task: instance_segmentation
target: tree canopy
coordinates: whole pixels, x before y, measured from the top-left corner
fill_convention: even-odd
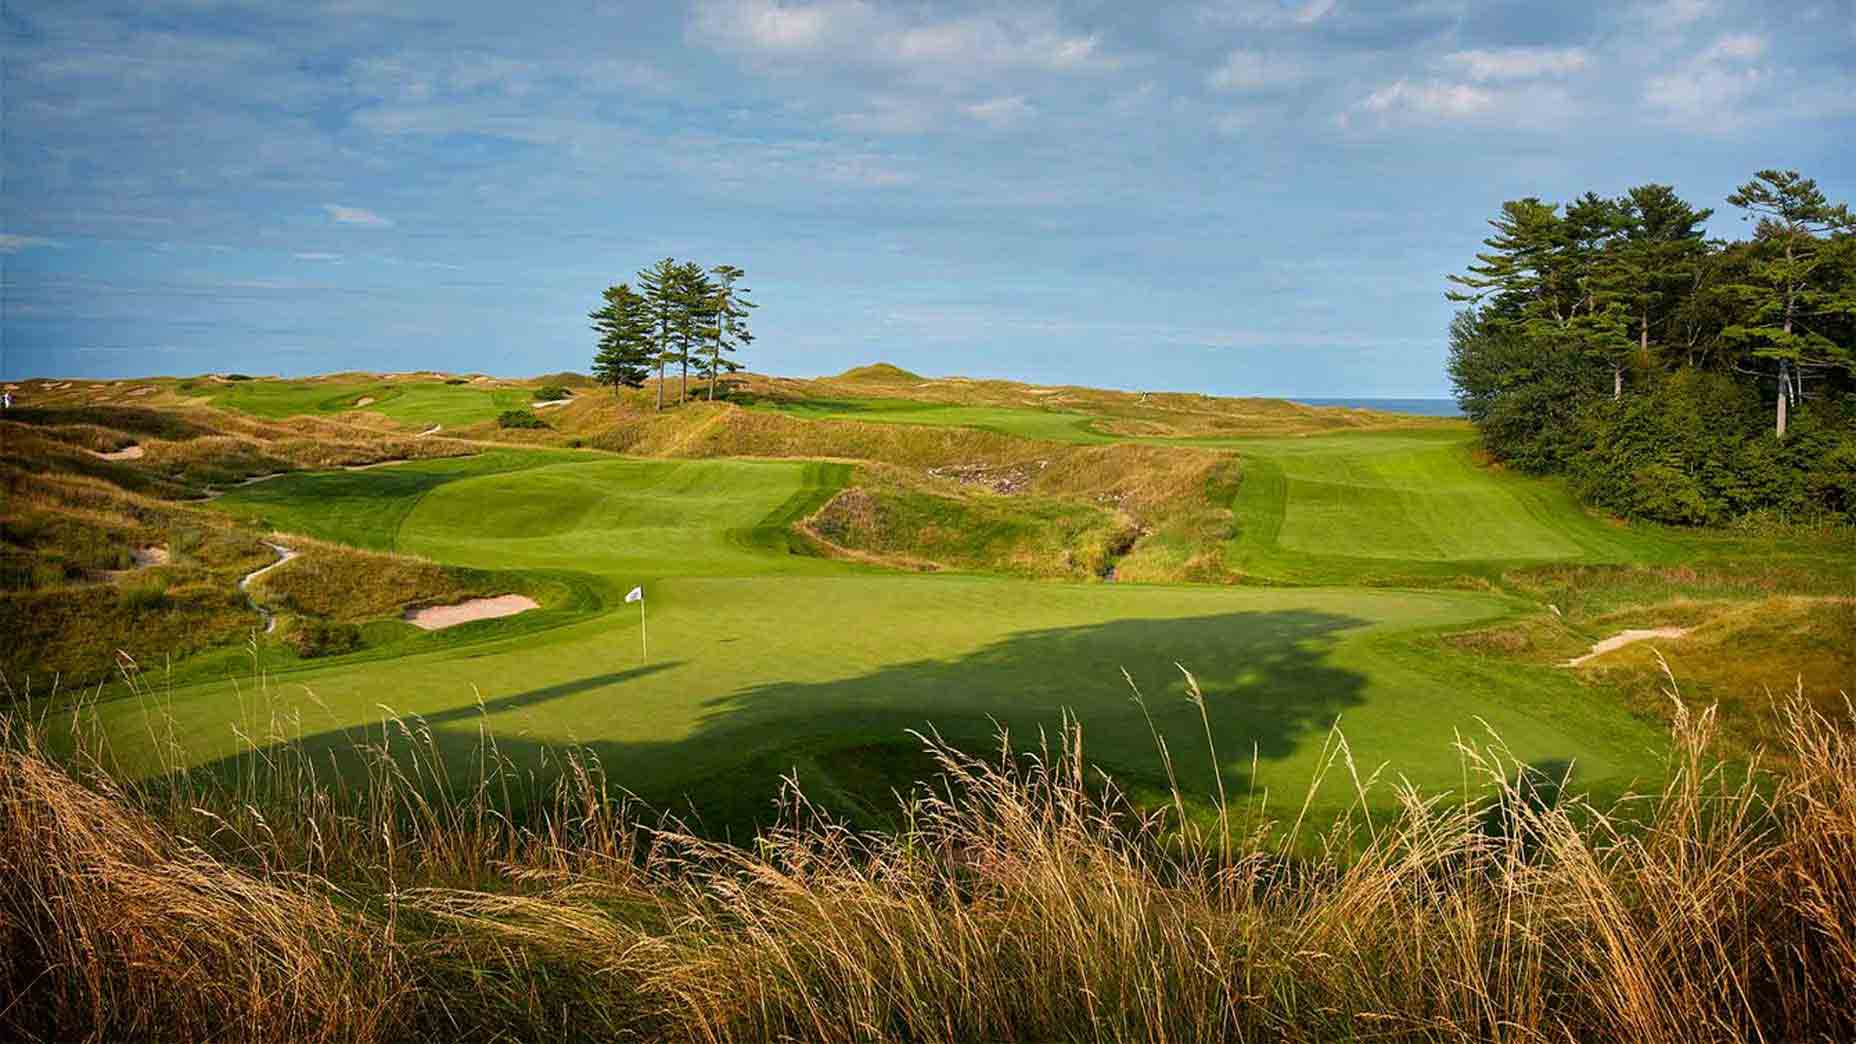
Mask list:
[[[1532,471],[1567,471],[1587,498],[1628,514],[1697,523],[1771,509],[1795,517],[1828,513],[1856,519],[1856,217],[1796,171],[1764,170],[1727,198],[1754,228],[1745,240],[1708,239],[1704,227],[1714,211],[1689,204],[1668,185],[1644,184],[1613,198],[1588,192],[1562,207],[1531,196],[1503,204],[1484,246],[1462,273],[1449,276],[1448,298],[1466,305],[1451,324],[1449,369],[1459,402],[1494,456]]]

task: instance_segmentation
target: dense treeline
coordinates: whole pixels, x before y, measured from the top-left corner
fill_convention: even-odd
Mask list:
[[[1794,171],[1761,171],[1726,200],[1753,226],[1750,239],[1710,240],[1703,229],[1713,210],[1695,208],[1665,185],[1644,185],[1614,199],[1588,193],[1562,207],[1532,197],[1504,204],[1483,252],[1452,284],[1451,299],[1468,303],[1451,324],[1449,369],[1459,402],[1495,458],[1531,472],[1565,472],[1588,501],[1628,516],[1695,525],[1766,515],[1789,521],[1856,520],[1856,216]]]
[[[642,387],[654,367],[657,375],[657,409],[663,409],[667,366],[674,363],[680,367],[678,401],[686,400],[692,366],[699,380],[708,381],[708,398],[714,400],[719,375],[739,371],[743,366],[729,357],[754,340],[746,324],[748,310],[758,306],[748,299],[749,289],[738,284],[745,271],[732,265],[718,265],[705,270],[700,264],[667,257],[636,274],[638,289],[622,282],[602,292],[602,305],[588,314],[597,337],[591,375],[610,387]]]

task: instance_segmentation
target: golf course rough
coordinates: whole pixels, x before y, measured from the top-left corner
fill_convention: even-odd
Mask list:
[[[1538,766],[1572,766],[1576,785],[1613,792],[1660,769],[1661,735],[1554,668],[1488,660],[1455,650],[1437,635],[1515,612],[1502,597],[1476,591],[1347,587],[1224,587],[1032,582],[977,575],[906,575],[805,555],[788,528],[849,480],[848,465],[784,460],[644,460],[559,451],[501,450],[462,460],[423,461],[376,471],[294,475],[229,493],[215,506],[284,530],[466,566],[576,578],[593,596],[586,611],[525,613],[548,624],[499,631],[505,621],[465,624],[394,659],[320,661],[277,674],[260,705],[228,702],[226,680],[177,688],[169,702],[179,747],[200,764],[234,757],[260,721],[300,720],[300,741],[337,752],[390,711],[424,718],[440,744],[467,758],[487,725],[504,755],[539,763],[544,747],[590,746],[613,780],[656,803],[697,812],[726,826],[766,814],[778,774],[796,771],[809,789],[851,809],[892,805],[887,789],[907,786],[921,771],[908,730],[932,729],[971,750],[988,750],[999,726],[1029,747],[1071,715],[1082,727],[1089,756],[1139,791],[1162,783],[1149,717],[1171,751],[1190,799],[1216,790],[1198,711],[1185,701],[1181,665],[1200,680],[1225,787],[1293,814],[1315,769],[1326,734],[1339,721],[1362,772],[1381,767],[1424,788],[1461,786],[1455,739],[1496,733],[1518,757]],[[1531,556],[1576,555],[1592,546],[1583,523],[1474,481],[1458,441],[1339,443],[1329,455],[1314,447],[1332,436],[1271,449],[1285,479],[1258,516],[1284,519],[1257,552],[1304,564],[1309,548],[1389,545],[1420,563],[1443,552],[1436,534],[1463,516],[1505,530],[1470,539],[1474,554],[1515,546]],[[125,700],[99,707],[131,758],[148,710]],[[651,659],[641,657],[638,615],[619,600],[636,583],[646,588]],[[1317,815],[1351,801],[1352,785],[1336,775],[1314,799]],[[1332,493],[1338,484],[1383,491],[1355,501]],[[1317,527],[1315,537],[1288,534],[1290,524]],[[1133,700],[1124,669],[1144,696],[1145,710]]]

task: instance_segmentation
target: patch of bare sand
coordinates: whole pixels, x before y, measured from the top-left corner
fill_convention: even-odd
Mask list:
[[[453,605],[408,609],[402,617],[413,625],[429,631],[442,629],[473,621],[500,618],[539,608],[539,603],[523,595],[507,594],[499,596],[473,599]]]
[[[136,568],[146,568],[168,564],[170,560],[169,550],[164,546],[150,546],[131,550],[131,558]]]
[[[1567,661],[1561,666],[1578,667],[1605,654],[1634,643],[1646,640],[1660,638],[1675,639],[1689,634],[1689,628],[1671,626],[1647,629],[1628,629],[1593,644],[1588,653]]]
[[[365,407],[373,404],[377,401],[375,397],[369,396],[365,396],[356,400],[354,405],[356,409]]]
[[[146,454],[143,446],[132,444],[121,449],[113,451],[89,451],[94,455],[102,459],[116,461],[141,459]]]
[[[532,404],[534,409],[544,409],[564,405],[574,401],[570,398],[565,399],[561,399],[538,402]]]

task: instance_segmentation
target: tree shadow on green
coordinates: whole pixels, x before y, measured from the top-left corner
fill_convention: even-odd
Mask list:
[[[584,737],[574,745],[502,731],[494,739],[503,765],[538,780],[559,769],[564,749],[576,748],[597,758],[612,784],[693,821],[708,833],[740,837],[771,818],[783,775],[796,773],[810,798],[858,823],[881,824],[896,807],[893,795],[937,774],[911,731],[935,733],[970,754],[996,752],[1000,729],[1009,731],[1015,751],[1054,745],[1067,717],[1082,728],[1088,758],[1136,792],[1164,792],[1165,775],[1155,736],[1163,737],[1188,798],[1204,799],[1218,789],[1205,739],[1208,724],[1227,790],[1242,795],[1252,762],[1285,758],[1361,700],[1365,677],[1328,662],[1336,641],[1368,621],[1332,613],[1297,610],[1224,614],[1182,619],[1133,619],[1012,634],[963,657],[913,660],[834,681],[761,685],[709,698],[696,729],[674,740],[635,742]],[[461,706],[417,719],[458,778],[476,779],[483,763],[482,736],[473,723],[488,715],[579,698],[623,699],[623,684],[679,664],[657,665],[597,675]],[[361,742],[379,742],[379,726],[333,730],[291,742],[319,764],[351,764]],[[1185,679],[1177,664],[1192,670],[1205,696],[1205,716],[1186,699]],[[206,769],[220,774],[249,768],[251,754]],[[872,626],[909,627],[903,618]],[[1129,678],[1145,697],[1138,703]]]

